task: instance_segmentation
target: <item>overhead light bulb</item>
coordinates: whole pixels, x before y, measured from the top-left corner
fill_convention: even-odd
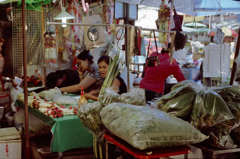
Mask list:
[[[66,23],[66,20],[69,19],[74,19],[75,17],[65,11],[65,7],[62,7],[61,13],[60,13],[54,18],[52,19],[57,20],[62,20],[62,23]],[[62,27],[66,27],[66,25],[62,25]]]
[[[66,21],[67,21],[65,17],[63,18],[62,19],[62,23],[66,23]],[[66,25],[62,25],[62,27],[66,27]]]

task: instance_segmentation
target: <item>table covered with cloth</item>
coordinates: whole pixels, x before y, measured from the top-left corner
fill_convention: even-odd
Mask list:
[[[35,117],[45,124],[49,126],[50,126],[53,137],[51,144],[51,152],[62,152],[73,149],[77,148],[92,147],[93,143],[93,137],[85,128],[79,119],[76,115],[69,115],[59,118],[53,118],[49,117],[37,110],[31,107],[28,107],[28,112]],[[24,109],[24,103],[18,100],[17,100],[15,104],[15,106],[17,106],[23,109]],[[31,122],[30,120],[29,118],[29,122]]]

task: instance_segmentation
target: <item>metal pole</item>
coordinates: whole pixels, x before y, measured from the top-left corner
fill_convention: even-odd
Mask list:
[[[239,50],[240,44],[239,45],[240,39],[240,34],[239,36],[240,31],[239,29],[237,44],[235,48],[235,56],[233,62],[232,72],[231,75],[230,84],[228,85],[233,85],[234,78],[235,76],[236,68],[236,64],[235,60],[236,58],[239,54]],[[240,29],[240,27],[238,28]]]
[[[86,26],[111,26],[111,24],[97,24],[81,23],[68,23],[52,22],[46,22],[47,25],[71,25]],[[144,28],[137,26],[134,27],[141,29],[140,30],[152,31],[154,30],[156,32],[162,32],[173,33],[177,31],[174,31],[164,30],[152,29]],[[132,26],[129,24],[125,24],[127,25],[114,25],[117,27],[128,27]],[[184,31],[180,32],[184,34],[194,35],[198,35],[198,33],[182,32]]]
[[[127,88],[129,92],[130,87],[130,83],[129,70],[129,49],[130,51],[129,42],[129,27],[125,27],[125,57],[126,61],[127,73]],[[127,3],[125,3],[126,7],[125,14],[126,12],[126,17],[124,21],[126,23],[124,24],[129,24],[129,4]]]
[[[67,23],[53,22],[46,22],[47,25],[71,25],[86,26],[111,26],[111,24],[97,24],[83,23]],[[131,26],[129,24],[127,25],[114,25],[117,27],[122,27]]]
[[[163,30],[153,29],[144,28],[136,26],[134,26],[140,29],[141,30],[149,31],[153,31],[154,30],[156,32],[162,32],[171,33],[175,33],[176,31]],[[184,32],[182,31],[181,33],[185,34],[194,35],[198,35],[198,33]]]
[[[29,131],[28,114],[28,103],[27,86],[27,65],[26,48],[26,41],[25,24],[25,0],[22,0],[22,38],[23,48],[22,46],[23,52],[23,61],[24,77],[24,100],[25,116],[25,139],[26,155],[26,159],[28,159],[30,158],[29,139]]]

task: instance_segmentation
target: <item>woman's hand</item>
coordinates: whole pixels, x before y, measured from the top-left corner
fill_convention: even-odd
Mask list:
[[[89,93],[85,93],[84,96],[86,99],[92,99],[93,95]]]
[[[79,67],[78,69],[78,72],[80,77],[83,77],[84,76],[84,72],[81,71]]]
[[[100,91],[98,90],[94,90],[90,92],[89,93],[89,94],[94,95],[95,95],[95,96],[99,94]]]

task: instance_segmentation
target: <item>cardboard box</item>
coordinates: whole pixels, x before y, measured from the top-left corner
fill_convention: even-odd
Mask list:
[[[14,126],[9,128],[0,128],[0,159],[21,159],[21,139],[20,135]]]

